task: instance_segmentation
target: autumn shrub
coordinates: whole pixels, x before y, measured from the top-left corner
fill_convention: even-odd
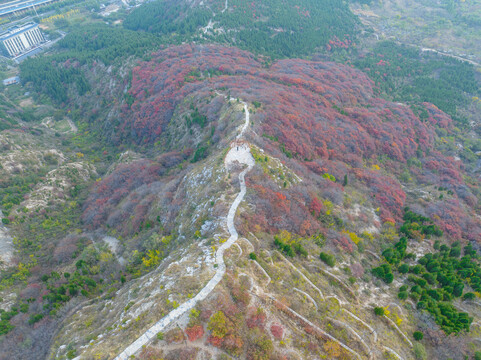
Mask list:
[[[357,278],[361,278],[364,274],[364,270],[363,266],[359,263],[353,263],[352,265],[351,263],[350,269],[353,276]]]
[[[223,309],[214,313],[209,319],[207,325],[207,329],[211,332],[208,338],[208,342],[214,346],[219,347],[228,353],[233,356],[239,356],[242,351],[244,341],[242,337],[242,329],[244,325],[244,321],[241,321],[245,315],[239,307],[232,300],[227,293],[217,299],[216,309]],[[230,283],[233,279],[236,284],[237,282],[231,274],[228,274],[227,278]]]
[[[274,338],[281,341],[284,335],[284,329],[280,324],[274,323],[273,323],[270,328],[271,333],[274,337]]]
[[[185,331],[190,342],[191,340],[191,342],[195,341],[200,338],[204,335],[204,329],[202,325],[195,325],[195,326],[185,329]]]
[[[143,347],[139,355],[139,360],[155,360],[162,359],[164,354],[162,350],[154,347],[152,346],[146,346],[148,347]]]
[[[342,352],[341,346],[336,342],[334,341],[329,340],[325,342],[323,346],[325,352],[332,358],[337,358],[341,356]]]
[[[182,330],[178,328],[176,328],[168,331],[165,335],[165,341],[170,344],[173,343],[180,343],[184,338],[184,336]]]
[[[274,347],[269,337],[262,331],[258,327],[254,327],[253,329],[249,330],[248,336],[249,342],[248,340],[247,347],[246,358],[250,360],[269,360],[274,350]]]
[[[240,281],[236,279],[229,283],[229,288],[232,299],[239,310],[243,310],[250,302],[250,295],[248,289],[251,284],[244,281]],[[245,279],[244,277],[240,279]]]
[[[229,329],[229,325],[230,321],[225,315],[222,311],[219,311],[210,317],[208,324],[207,329],[211,331],[212,336],[222,339],[227,333]]]
[[[59,263],[70,261],[74,255],[78,248],[78,243],[79,237],[70,235],[62,239],[57,245],[53,253],[53,259]]]
[[[261,329],[264,329],[265,322],[266,320],[266,315],[263,309],[261,308],[257,308],[257,309],[251,316],[247,318],[246,323],[247,327],[251,329],[255,327],[257,327]]]
[[[242,354],[244,342],[242,338],[239,334],[233,334],[235,333],[231,334],[228,334],[228,335],[224,337],[221,347],[230,354],[236,357],[240,356]]]

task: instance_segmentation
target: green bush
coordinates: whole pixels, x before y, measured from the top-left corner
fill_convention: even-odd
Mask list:
[[[41,320],[44,316],[43,314],[32,314],[29,318],[28,323],[31,325]]]
[[[385,315],[385,311],[383,307],[375,307],[374,309],[374,313],[379,316],[381,316]]]
[[[421,331],[415,331],[413,334],[414,339],[417,341],[418,341],[422,340],[424,335],[423,334]]]
[[[385,275],[384,280],[387,284],[391,284],[393,281],[394,277],[392,273],[389,273]]]
[[[419,301],[417,304],[417,309],[419,310],[426,309],[427,306],[425,301]]]
[[[391,268],[389,264],[383,264],[380,266],[372,269],[372,274],[377,277],[381,279],[386,283],[388,284],[392,283],[393,279],[393,275],[391,271]]]
[[[14,316],[18,314],[18,309],[12,307],[11,311],[6,311],[2,309],[0,309],[0,336],[6,334],[11,330],[15,327],[9,323],[10,319],[14,317]]]
[[[425,360],[427,359],[427,355],[426,351],[424,347],[421,343],[415,343],[413,348],[415,356],[415,359],[420,360]]]
[[[276,236],[274,236],[274,242],[275,246],[279,248],[284,254],[290,257],[291,257],[295,256],[294,251],[290,245],[283,242]]]
[[[398,271],[402,274],[406,274],[409,270],[409,265],[405,264],[403,264],[399,266]]]
[[[331,267],[335,267],[333,266],[336,265],[336,259],[334,256],[334,255],[323,252],[321,252],[321,254],[319,256],[320,259],[325,263]]]
[[[454,285],[453,291],[453,295],[457,297],[460,297],[462,295],[464,287],[464,284],[462,283],[458,283]]]
[[[405,213],[403,218],[404,222],[399,231],[404,234],[409,238],[414,238],[414,233],[418,231],[423,234],[428,238],[432,235],[439,237],[443,235],[443,232],[435,225],[434,225],[432,220],[419,214],[414,213],[407,208],[405,208]]]
[[[335,258],[332,254],[324,253],[326,252],[321,252],[320,255],[320,259],[329,266],[332,267],[334,267],[336,262]]]
[[[399,274],[409,272],[406,281],[412,286],[409,293],[406,285],[400,287],[397,297],[403,301],[409,297],[417,304],[417,310],[425,310],[432,314],[436,322],[446,334],[457,333],[461,331],[468,331],[473,320],[468,314],[457,310],[451,303],[456,297],[460,297],[464,300],[470,300],[475,298],[475,292],[481,291],[481,268],[478,256],[472,245],[465,246],[461,258],[461,242],[455,242],[450,247],[437,241],[436,252],[426,254],[417,260],[418,264],[411,266],[403,263],[397,267]],[[392,268],[409,256],[406,252],[406,237],[402,237],[395,245],[384,250],[382,254],[387,262],[371,270],[373,275],[390,284],[393,280]],[[439,232],[430,219],[406,210],[404,218],[405,222],[401,230],[407,235],[416,238],[420,231],[426,235],[439,236]],[[472,290],[463,295],[464,289],[469,285]]]
[[[249,258],[252,260],[257,260],[257,257],[255,253],[253,252],[252,251],[249,255]]]

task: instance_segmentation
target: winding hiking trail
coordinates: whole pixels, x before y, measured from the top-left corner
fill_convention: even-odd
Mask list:
[[[248,127],[250,120],[250,114],[248,108],[247,103],[243,102],[245,114],[245,122],[240,132],[236,138],[236,142],[231,143],[231,148],[225,159],[225,165],[228,171],[235,161],[248,166],[239,175],[240,191],[230,208],[227,217],[227,226],[230,236],[228,240],[220,246],[216,253],[216,262],[217,268],[214,276],[196,296],[184,303],[164,317],[156,323],[123,351],[114,359],[119,360],[125,360],[136,353],[160,332],[173,322],[177,318],[186,312],[194,308],[198,302],[204,300],[214,289],[219,283],[225,274],[226,268],[223,257],[224,253],[230,246],[236,242],[238,238],[238,234],[234,224],[234,220],[237,209],[246,194],[245,175],[251,170],[255,163],[250,151],[248,144],[241,144],[239,143]]]

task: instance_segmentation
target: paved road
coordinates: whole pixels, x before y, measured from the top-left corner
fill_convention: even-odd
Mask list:
[[[226,268],[223,257],[225,251],[239,238],[234,223],[235,214],[246,193],[245,176],[252,168],[254,163],[252,156],[246,160],[245,151],[245,146],[240,151],[238,146],[232,146],[226,158],[231,160],[225,164],[228,169],[231,162],[237,161],[248,166],[239,175],[240,191],[230,208],[227,217],[227,225],[230,236],[228,240],[220,246],[216,253],[216,261],[217,267],[215,275],[199,293],[193,298],[184,303],[160,320],[149,329],[114,359],[119,360],[126,360],[137,352],[152,339],[155,337],[158,332],[162,331],[177,318],[194,308],[198,302],[204,300],[214,289],[224,276]],[[250,117],[248,108],[246,103],[244,103],[245,117],[245,122],[239,135],[236,140],[240,140],[249,125]]]

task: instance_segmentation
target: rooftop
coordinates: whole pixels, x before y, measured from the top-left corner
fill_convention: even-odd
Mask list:
[[[16,11],[21,11],[29,8],[33,6],[39,6],[53,1],[55,0],[16,0],[1,4],[0,5],[0,16],[3,16],[12,13]]]
[[[34,22],[29,22],[22,25],[13,27],[8,29],[8,30],[1,33],[0,34],[0,40],[5,40],[11,37],[28,30],[37,26],[39,25]]]
[[[3,80],[3,85],[8,85],[12,84],[17,83],[20,81],[20,77],[18,76],[13,76],[15,77],[11,77]]]

